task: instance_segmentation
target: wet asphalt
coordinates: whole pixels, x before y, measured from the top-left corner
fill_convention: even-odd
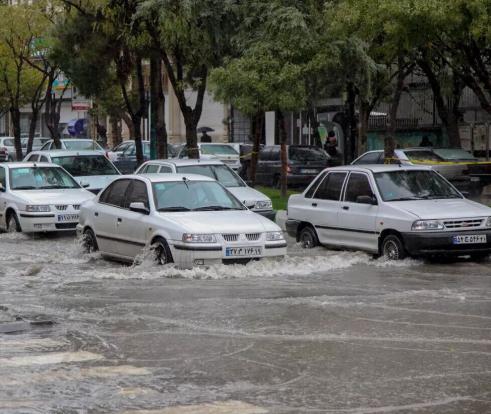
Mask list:
[[[324,413],[491,413],[491,262],[475,263],[465,260],[435,263],[413,260],[389,264],[361,253],[332,251],[321,248],[305,252],[290,240],[289,257],[282,262],[259,262],[244,266],[224,266],[188,271],[154,265],[147,256],[140,265],[128,266],[83,254],[73,235],[28,237],[0,233],[0,413],[141,413],[184,414]]]

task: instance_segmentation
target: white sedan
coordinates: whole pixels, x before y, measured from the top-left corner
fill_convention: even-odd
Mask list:
[[[0,165],[0,228],[12,232],[33,232],[74,231],[78,222],[80,206],[83,202],[95,197],[92,193],[84,189],[61,167],[46,163],[9,163]]]
[[[275,223],[249,210],[220,184],[211,178],[197,175],[170,174],[166,175],[152,174],[125,176],[114,181],[94,199],[83,205],[77,230],[88,252],[98,250],[104,255],[131,262],[146,247],[154,247],[156,261],[161,264],[174,262],[181,267],[187,268],[197,265],[206,265],[216,263],[243,263],[264,257],[280,257],[286,254],[286,243],[281,230]]]
[[[272,201],[262,193],[248,186],[238,175],[238,174],[219,160],[193,159],[170,159],[168,160],[156,160],[148,161],[141,165],[135,174],[145,174],[158,173],[163,174],[168,173],[197,174],[207,176],[216,180],[225,187],[238,199],[251,210],[268,218],[274,222],[276,214],[272,207]]]
[[[319,244],[341,248],[358,249],[381,255],[393,260],[402,259],[407,256],[469,255],[475,259],[486,258],[491,252],[491,208],[466,199],[443,177],[429,167],[416,167],[393,165],[370,165],[366,166],[346,166],[327,169],[320,174],[302,194],[291,196],[288,203],[287,231],[306,247],[313,247]]]

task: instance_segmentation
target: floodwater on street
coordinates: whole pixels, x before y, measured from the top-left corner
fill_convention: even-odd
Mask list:
[[[33,237],[16,234],[0,234],[0,413],[53,413],[198,414],[315,413],[491,413],[491,262],[477,263],[466,261],[432,263],[416,260],[388,263],[357,252],[332,251],[320,248],[305,252],[289,239],[289,256],[283,261],[254,262],[246,266],[221,266],[183,271],[170,266],[161,268],[144,256],[139,265],[127,266],[102,259],[99,255],[84,255],[74,235]]]

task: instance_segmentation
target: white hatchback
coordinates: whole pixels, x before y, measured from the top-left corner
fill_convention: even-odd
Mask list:
[[[468,255],[476,259],[486,258],[491,253],[491,208],[466,199],[445,179],[429,167],[416,167],[392,165],[374,165],[370,166],[344,166],[324,170],[302,194],[291,196],[288,203],[287,231],[306,247],[313,247],[319,244],[341,248],[358,249],[381,255],[393,260],[401,259],[407,256]]]
[[[145,247],[154,247],[156,261],[161,264],[173,262],[184,268],[215,263],[240,263],[265,257],[280,257],[286,254],[286,243],[281,230],[275,223],[246,209],[237,199],[215,180],[204,176],[175,174],[161,175],[154,174],[124,176],[114,181],[93,200],[82,206],[78,230],[87,251],[99,250],[102,254],[130,262],[142,252]]]
[[[272,200],[262,193],[250,187],[239,177],[237,173],[218,160],[188,159],[172,159],[168,160],[156,160],[148,161],[141,165],[135,174],[166,173],[197,174],[206,176],[215,179],[226,188],[247,207],[252,211],[262,215],[273,221],[275,220],[276,212],[272,209]]]
[[[53,164],[41,163],[9,163],[0,165],[0,228],[12,232],[35,232],[74,231],[78,222],[80,206],[83,202],[95,197],[92,193],[84,189],[62,168]]]

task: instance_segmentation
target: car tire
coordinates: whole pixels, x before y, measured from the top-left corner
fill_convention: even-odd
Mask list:
[[[382,256],[387,260],[392,261],[398,260],[402,260],[406,258],[407,254],[402,241],[398,235],[390,234],[384,238],[381,248],[382,252]]]
[[[153,244],[152,247],[154,254],[154,258],[155,262],[159,265],[165,265],[174,262],[170,249],[167,242],[162,238],[157,238]]]
[[[318,238],[318,237],[315,230],[312,226],[305,226],[300,232],[299,237],[299,241],[304,249],[311,249],[320,245]]]
[[[88,228],[84,231],[82,241],[84,252],[88,254],[98,251],[98,246],[96,237],[92,229]]]
[[[22,230],[16,213],[13,212],[8,215],[7,220],[7,232],[12,233],[18,232],[22,232]]]

